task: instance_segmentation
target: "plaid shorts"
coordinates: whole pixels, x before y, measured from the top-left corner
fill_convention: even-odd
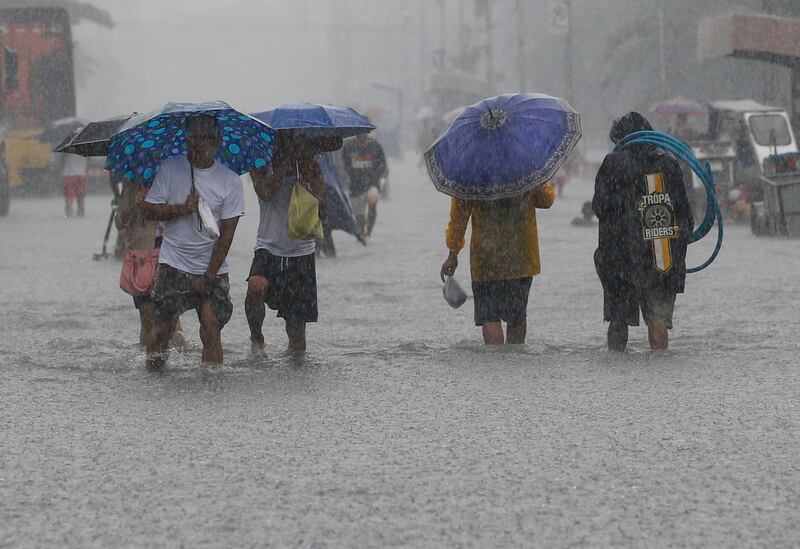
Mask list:
[[[162,263],[157,272],[153,289],[151,294],[155,311],[154,324],[159,325],[171,321],[190,309],[195,309],[199,320],[202,302],[207,299],[221,329],[229,321],[232,315],[233,307],[230,297],[230,286],[227,274],[218,275],[216,279],[210,280],[210,289],[208,295],[204,297],[194,290],[195,283],[202,275],[191,274]]]

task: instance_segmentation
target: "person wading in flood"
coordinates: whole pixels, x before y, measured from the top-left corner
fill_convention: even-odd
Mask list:
[[[145,217],[142,203],[147,194],[147,189],[132,181],[123,178],[121,194],[115,220],[116,227],[121,233],[125,233],[125,252],[132,250],[141,252],[160,248],[162,238],[159,234],[159,222],[150,220]],[[133,295],[134,307],[139,311],[140,319],[139,343],[146,348],[153,326],[153,319],[154,313],[152,295]],[[171,342],[174,346],[184,348],[185,343],[179,319],[176,323],[176,329]]]
[[[180,314],[190,309],[196,309],[200,324],[200,336],[203,343],[202,362],[219,363],[223,361],[221,330],[231,317],[233,308],[229,294],[228,266],[225,260],[233,239],[239,218],[245,214],[244,197],[241,179],[236,173],[215,160],[221,141],[217,119],[211,116],[196,116],[186,122],[186,138],[188,157],[174,157],[162,162],[144,204],[145,215],[150,219],[166,221],[159,260],[159,266],[152,294],[154,306],[154,329],[148,344],[148,367],[157,369],[163,366],[170,337]],[[220,237],[215,241],[202,231],[197,213],[200,196],[207,202],[219,227]]]
[[[314,157],[316,151],[305,139],[279,136],[272,165],[250,171],[255,191],[259,199],[260,219],[254,256],[249,275],[245,309],[251,335],[252,354],[256,357],[263,354],[264,342],[262,327],[265,314],[265,303],[284,320],[290,351],[304,351],[306,347],[306,324],[318,320],[317,290],[315,267],[315,240],[293,240],[288,233],[289,207],[295,183],[298,179],[309,187],[311,192],[319,201],[320,209],[324,208],[325,187],[320,168]]]
[[[540,274],[540,265],[535,208],[549,208],[555,200],[555,191],[551,182],[519,196],[489,201],[476,201],[452,199],[449,225],[446,230],[446,243],[450,252],[441,269],[441,277],[452,276],[458,266],[458,254],[464,245],[464,237],[468,222],[472,219],[472,233],[470,247],[470,263],[475,312],[475,324],[482,327],[484,342],[488,345],[525,343],[527,328],[527,304],[533,276]],[[501,321],[507,322],[505,338]]]
[[[610,322],[608,330],[608,349],[623,352],[628,344],[628,326],[639,326],[639,309],[647,325],[650,347],[655,350],[666,350],[668,346],[668,329],[672,329],[672,318],[676,295],[684,291],[686,272],[685,256],[694,224],[680,166],[675,158],[652,145],[636,144],[626,149],[607,155],[596,177],[592,208],[599,221],[599,243],[594,255],[596,269],[604,290],[604,320]],[[612,142],[617,143],[631,133],[653,129],[640,113],[632,112],[613,122],[610,134]]]
[[[387,164],[384,150],[378,141],[367,134],[362,134],[353,138],[346,140],[342,150],[345,168],[350,180],[350,193],[352,209],[360,226],[362,239],[370,238],[377,218],[377,206],[379,198],[380,180],[387,174]]]

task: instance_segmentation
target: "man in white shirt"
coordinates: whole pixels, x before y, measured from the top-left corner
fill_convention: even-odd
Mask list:
[[[73,205],[73,199],[77,201],[77,215],[82,218],[85,212],[84,207],[84,200],[86,192],[87,180],[87,158],[76,154],[63,153],[63,166],[62,173],[65,202],[65,213],[68,218],[72,218],[74,214]]]
[[[180,314],[190,309],[196,310],[200,324],[200,336],[203,343],[202,362],[222,363],[221,330],[231,317],[233,307],[229,295],[228,266],[225,259],[230,248],[239,219],[245,212],[242,182],[236,173],[214,159],[222,143],[217,120],[211,116],[198,116],[188,120],[186,126],[188,157],[178,156],[162,162],[143,206],[148,219],[166,221],[159,260],[159,268],[152,293],[155,312],[154,330],[148,343],[148,367],[155,370],[163,367],[170,337]],[[197,212],[200,197],[208,204],[219,227],[220,237],[215,240],[205,234]]]
[[[290,351],[300,352],[306,349],[306,323],[317,321],[318,315],[314,250],[317,243],[313,240],[292,240],[288,234],[288,212],[295,181],[299,180],[308,186],[323,208],[325,193],[324,182],[310,143],[297,139],[280,137],[271,167],[251,171],[254,188],[259,198],[260,219],[254,258],[249,274],[245,310],[251,334],[253,356],[263,355],[264,340],[261,328],[265,315],[265,304],[277,312],[277,316],[284,319]]]

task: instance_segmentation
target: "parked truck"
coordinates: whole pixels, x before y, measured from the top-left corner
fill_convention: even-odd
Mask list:
[[[7,215],[9,208],[10,189],[24,186],[52,186],[54,177],[51,156],[54,143],[48,141],[49,130],[55,121],[74,117],[76,112],[73,61],[73,48],[69,15],[64,9],[52,7],[0,8],[0,215]]]

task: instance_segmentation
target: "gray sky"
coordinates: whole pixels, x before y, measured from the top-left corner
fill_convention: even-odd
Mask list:
[[[392,39],[401,39],[401,25],[392,25],[392,19],[371,22],[372,28],[344,21],[341,13],[325,0],[111,0],[98,0],[96,4],[110,10],[117,26],[109,31],[87,22],[76,25],[73,32],[81,50],[90,54],[97,64],[79,85],[78,105],[79,115],[95,118],[136,110],[144,112],[168,100],[224,99],[246,110],[258,110],[278,103],[304,101],[325,102],[389,102],[393,99],[369,84],[366,89],[343,89],[335,74],[345,69],[352,73],[353,81],[366,80],[384,81],[398,71],[391,61]],[[380,52],[362,50],[355,60],[341,52],[356,50],[352,41],[365,36],[380,40]],[[362,0],[350,0],[349,6],[357,15],[366,3]],[[391,9],[380,12],[385,16]]]
[[[261,110],[280,103],[305,101],[344,104],[359,108],[382,107],[413,121],[413,113],[432,99],[425,92],[437,53],[446,48],[446,68],[453,70],[466,43],[486,44],[471,0],[96,0],[97,5],[110,11],[117,25],[110,31],[85,22],[72,29],[80,51],[91,55],[95,65],[85,66],[86,57],[79,57],[78,111],[81,116],[94,119],[130,112],[153,110],[165,102],[222,99],[248,112]],[[608,41],[622,31],[633,8],[657,4],[656,0],[573,0],[574,106],[583,114],[586,145],[591,139],[599,146],[607,146],[607,128],[612,118],[632,109],[646,109],[641,99],[641,84],[630,79],[659,60],[650,52],[626,67],[618,77],[624,84],[612,98],[604,93],[603,82],[610,72]],[[527,91],[566,96],[565,37],[551,32],[548,22],[553,4],[562,0],[492,0],[493,87],[496,93]],[[773,77],[757,62],[724,60],[707,64],[701,72],[667,93],[704,99],[748,97],[785,104],[786,75],[776,69]],[[704,0],[700,5],[713,15],[745,10],[757,0]],[[475,66],[474,74],[480,76],[488,72],[485,58]],[[685,59],[694,59],[693,43],[680,52]],[[670,36],[665,36],[669,52],[680,50]],[[759,93],[773,80],[776,93]],[[667,22],[680,14],[666,9]],[[721,13],[709,9],[720,5]],[[401,106],[400,91],[406,100]]]

